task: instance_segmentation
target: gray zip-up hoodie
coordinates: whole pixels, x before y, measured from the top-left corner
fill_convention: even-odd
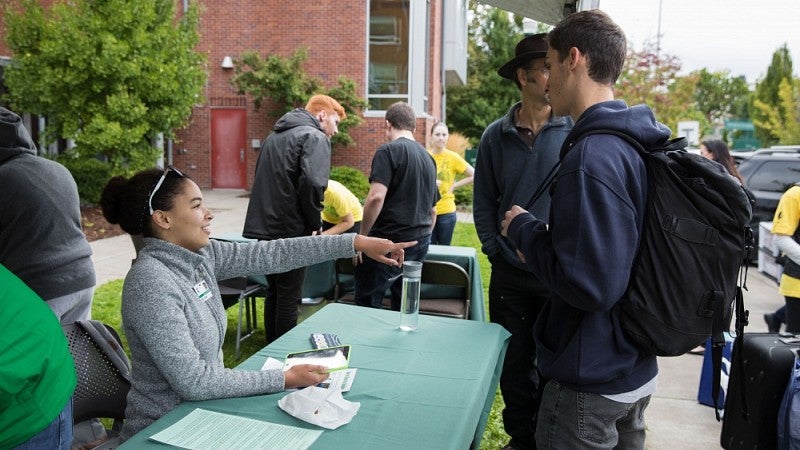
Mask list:
[[[82,230],[79,198],[76,184],[69,171],[57,162],[37,156],[36,148],[18,115],[4,108],[0,108],[0,262],[21,279],[45,301],[93,287],[96,283],[94,268],[91,258],[92,250]]]
[[[227,318],[216,281],[251,274],[280,273],[332,259],[354,256],[354,233],[335,236],[320,236],[247,243],[233,243],[214,241],[196,253],[174,244],[155,238],[146,238],[144,246],[126,277],[123,289],[122,310],[123,325],[131,353],[131,387],[127,399],[126,418],[121,434],[123,441],[138,432],[171,410],[181,402],[258,395],[280,391],[285,387],[282,370],[248,371],[224,368],[221,351],[227,325]]]

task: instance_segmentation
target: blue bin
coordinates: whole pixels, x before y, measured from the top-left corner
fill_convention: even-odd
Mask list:
[[[707,339],[705,346],[701,375],[697,398],[699,403],[714,407],[712,389],[713,378],[712,367],[712,362],[711,339]],[[727,331],[725,334],[725,345],[723,348],[723,352],[721,372],[721,388],[718,405],[720,409],[724,407],[725,398],[725,394],[727,390],[728,379],[731,368],[731,358],[733,338]]]

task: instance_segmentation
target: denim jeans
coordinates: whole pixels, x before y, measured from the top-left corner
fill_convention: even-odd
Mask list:
[[[455,212],[439,215],[437,215],[435,225],[431,237],[430,244],[437,245],[450,245],[452,240],[457,217]]]
[[[400,311],[400,299],[402,288],[402,277],[398,277],[393,281],[388,280],[402,273],[402,268],[387,265],[363,255],[362,262],[354,267],[355,291],[355,301],[357,305],[378,308],[382,308],[382,300],[388,287],[391,292],[391,310]],[[427,254],[430,241],[430,234],[418,239],[415,245],[405,249],[405,261],[423,261]]]
[[[645,437],[644,411],[649,403],[650,395],[632,403],[620,403],[597,394],[577,392],[551,380],[546,385],[540,405],[539,418],[536,433],[536,441],[538,450],[585,449],[604,449],[639,450],[644,449]]]
[[[64,450],[70,450],[73,438],[72,433],[73,421],[72,400],[71,397],[62,411],[45,429],[22,444],[12,450],[39,450],[43,449]]]

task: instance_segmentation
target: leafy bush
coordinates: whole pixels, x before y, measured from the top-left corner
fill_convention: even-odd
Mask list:
[[[110,165],[94,158],[77,158],[68,152],[57,157],[57,161],[66,167],[71,173],[77,185],[80,198],[81,204],[98,204],[102,190],[112,175],[112,169]]]
[[[461,208],[471,208],[473,203],[473,188],[472,184],[468,184],[459,188],[454,191],[456,205]]]
[[[313,94],[325,94],[337,100],[346,111],[346,118],[338,124],[338,133],[330,139],[334,145],[352,145],[354,142],[348,131],[362,123],[360,112],[367,107],[367,102],[356,94],[359,90],[355,82],[347,77],[339,76],[337,86],[327,89],[322,86],[322,80],[307,74],[302,66],[308,57],[308,47],[299,47],[291,56],[270,55],[264,58],[256,51],[245,51],[235,62],[235,74],[231,81],[239,94],[251,95],[256,109],[260,109],[265,100],[270,100],[277,105],[276,113],[278,117],[296,107],[302,107]]]
[[[370,185],[367,176],[362,172],[355,168],[347,166],[335,166],[331,168],[330,178],[342,184],[346,187],[363,203],[369,191]]]

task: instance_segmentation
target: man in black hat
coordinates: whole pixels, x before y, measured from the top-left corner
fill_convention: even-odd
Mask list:
[[[521,93],[521,101],[511,107],[508,113],[488,126],[483,134],[478,148],[474,182],[474,220],[484,253],[488,256],[492,266],[489,290],[490,321],[503,325],[512,335],[505,359],[500,384],[505,406],[503,413],[504,429],[511,439],[506,449],[535,449],[536,414],[538,409],[540,382],[535,362],[536,352],[533,336],[533,325],[542,307],[549,298],[548,291],[518,257],[513,245],[501,233],[501,223],[507,210],[513,205],[527,205],[533,202],[530,211],[538,217],[547,218],[550,206],[549,177],[558,161],[560,148],[572,126],[571,118],[553,115],[545,90],[549,74],[544,62],[548,47],[546,34],[537,34],[523,38],[516,46],[515,57],[497,70],[500,77],[514,81]]]

